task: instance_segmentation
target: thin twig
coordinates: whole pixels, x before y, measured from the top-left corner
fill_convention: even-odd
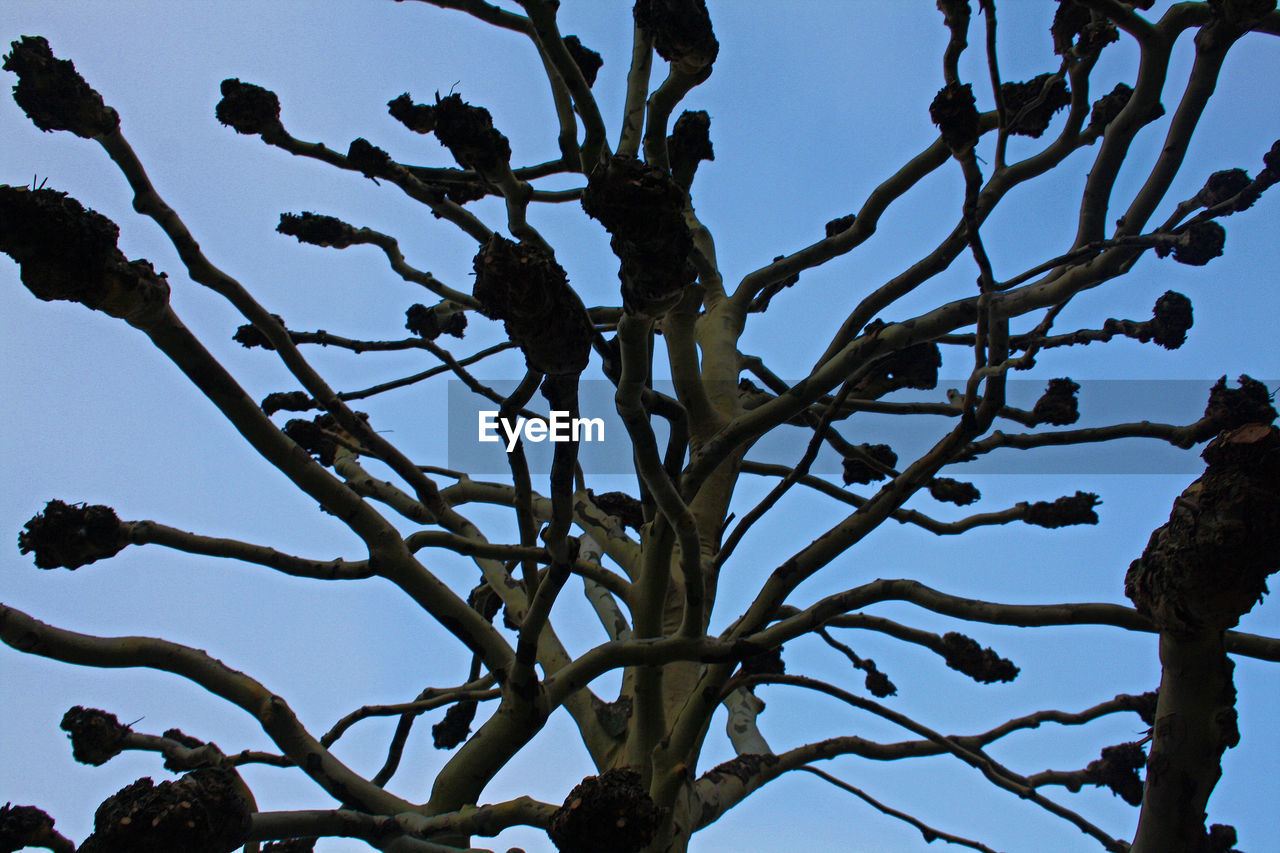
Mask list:
[[[931,843],[936,840],[941,840],[987,853],[997,853],[992,849],[981,843],[945,832],[934,828],[906,813],[892,808],[875,799],[863,791],[823,771],[808,765],[804,765],[795,769],[810,773],[858,797],[883,813],[908,823],[920,831],[926,843]]]

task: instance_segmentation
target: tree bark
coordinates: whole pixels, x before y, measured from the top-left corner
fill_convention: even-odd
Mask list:
[[[1180,637],[1165,632],[1160,639],[1162,675],[1139,824],[1131,853],[1202,853],[1206,844],[1205,826],[1207,801],[1221,775],[1221,758],[1225,750],[1239,743],[1232,676],[1233,665],[1225,653],[1222,632],[1208,632],[1192,637]]]

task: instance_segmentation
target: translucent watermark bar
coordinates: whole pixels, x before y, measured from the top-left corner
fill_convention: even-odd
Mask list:
[[[982,475],[1196,475],[1204,469],[1199,447],[1183,450],[1157,438],[1125,438],[1107,441],[1028,449],[998,448],[971,461],[947,466],[940,475],[957,478]],[[574,417],[579,420],[579,463],[586,475],[623,475],[633,473],[631,441],[614,405],[615,387],[605,379],[581,381],[578,413],[553,412],[539,394],[527,404],[519,430],[531,474],[549,474],[557,437],[572,434]],[[1078,381],[1079,420],[1065,427],[1042,424],[1031,429],[1013,420],[998,418],[991,428],[1008,434],[1069,431],[1144,421],[1183,426],[1202,418],[1215,379],[1189,380],[1106,379]],[[474,393],[458,380],[448,382],[448,467],[478,476],[502,476],[510,473],[506,456],[511,430],[496,421],[498,405]],[[852,444],[888,445],[898,457],[899,471],[924,453],[954,427],[957,418],[943,414],[900,414],[860,411],[835,424],[841,438]],[[813,431],[808,427],[786,424],[759,439],[748,451],[747,459],[790,467],[802,458]],[[963,390],[964,380],[944,380],[932,391],[906,390],[885,396],[877,403],[947,404],[947,389]],[[1046,389],[1047,379],[1012,379],[1007,382],[1007,406],[1030,411]],[[829,446],[824,446],[809,472],[839,482],[843,469],[843,457]],[[650,419],[660,450],[665,448],[670,429],[660,416]],[[503,396],[513,393],[519,380],[480,380]],[[662,381],[654,383],[654,391],[675,397],[673,383]],[[488,417],[492,439],[480,440]],[[542,417],[545,426],[530,424],[530,414]],[[1273,393],[1280,381],[1262,380]]]

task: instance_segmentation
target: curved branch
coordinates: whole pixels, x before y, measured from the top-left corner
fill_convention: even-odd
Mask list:
[[[290,330],[289,335],[295,344],[312,344],[324,347],[334,347],[351,350],[355,354],[383,351],[400,351],[410,349],[424,349],[422,339],[414,338],[380,341],[351,339],[320,330],[313,332],[303,332]]]
[[[192,746],[166,734],[163,737],[130,731],[120,747],[124,750],[151,751],[164,755],[166,769],[184,771],[209,766],[236,767],[248,764],[260,764],[279,767],[296,767],[292,760],[284,756],[268,752],[245,750],[227,756],[215,744],[209,743]],[[193,738],[192,743],[200,743]]]
[[[802,676],[774,675],[757,675],[744,678],[743,683],[757,684],[776,683],[803,687],[824,693],[855,707],[868,711],[920,735],[981,772],[992,783],[1038,805],[1051,813],[1073,824],[1082,831],[1096,839],[1111,853],[1128,853],[1128,844],[1113,838],[1077,813],[1039,795],[1025,778],[1013,772],[977,748],[962,745],[901,714],[876,703],[815,679]]]
[[[418,270],[407,263],[395,238],[377,231],[365,227],[356,230],[355,235],[364,238],[359,242],[368,242],[382,249],[394,271],[406,281],[418,284],[440,297],[473,309],[479,309],[479,302],[471,295],[449,287],[438,280],[432,274]]]
[[[668,77],[648,97],[646,124],[643,136],[644,160],[650,165],[665,171],[671,170],[667,149],[667,128],[670,114],[688,92],[709,78],[712,69],[709,65],[692,74],[682,70],[673,63],[669,67]]]
[[[892,743],[880,743],[856,736],[841,736],[796,747],[780,754],[751,762],[756,766],[749,773],[735,774],[736,779],[729,778],[729,774],[710,771],[695,783],[699,798],[703,803],[714,802],[714,810],[704,809],[700,827],[715,820],[765,784],[810,762],[850,755],[876,761],[890,761],[943,754],[943,748],[931,740],[917,740]],[[1151,694],[1140,696],[1123,694],[1079,712],[1048,710],[1031,713],[1008,721],[978,735],[950,735],[950,740],[967,747],[981,748],[1015,731],[1036,728],[1044,722],[1054,722],[1064,725],[1082,725],[1109,714],[1131,711],[1142,714],[1151,708]]]
[[[334,470],[343,476],[348,485],[358,494],[372,498],[390,507],[407,519],[422,524],[434,524],[437,520],[435,515],[420,501],[409,495],[390,482],[374,478],[360,465],[358,454],[343,446],[339,446],[335,453]]]
[[[643,130],[645,107],[652,67],[653,46],[648,34],[636,24],[633,28],[633,39],[631,61],[628,73],[622,127],[619,136],[618,151],[620,155],[635,157],[639,151]]]
[[[1195,129],[1215,88],[1230,42],[1211,48],[1203,48],[1198,39],[1196,56],[1183,97],[1173,116],[1158,158],[1147,179],[1118,223],[1117,234],[1132,234],[1140,232],[1166,193],[1181,167]]]
[[[1087,428],[1034,433],[1007,433],[997,430],[985,438],[971,443],[963,448],[960,455],[964,459],[970,459],[999,448],[1028,449],[1038,447],[1072,445],[1104,442],[1122,438],[1155,438],[1180,448],[1187,449],[1216,435],[1220,427],[1220,420],[1207,416],[1185,426],[1156,423],[1146,421]]]
[[[332,726],[319,740],[326,747],[333,745],[353,724],[370,717],[412,714],[416,715],[446,705],[466,701],[484,701],[501,697],[499,688],[483,688],[483,684],[493,684],[494,678],[490,675],[462,687],[454,689],[443,689],[427,688],[420,693],[418,699],[412,702],[384,705],[366,705],[349,713]]]
[[[499,560],[528,560],[545,563],[550,562],[550,556],[545,548],[532,546],[495,544],[443,531],[420,531],[405,538],[405,544],[411,551],[416,552],[425,548],[443,548],[465,556],[482,557]]]
[[[1002,510],[973,514],[952,522],[942,522],[916,510],[900,509],[891,513],[890,517],[901,523],[910,523],[937,535],[957,535],[980,526],[1000,525],[1026,519],[1031,504],[1021,502],[1015,506]],[[867,505],[870,499],[860,496],[813,475],[804,474],[796,481],[855,508]],[[767,476],[784,477],[792,470],[784,466],[750,461],[742,463],[742,472]]]
[[[880,217],[892,202],[903,195],[925,177],[947,162],[951,153],[940,137],[872,191],[856,214],[852,226],[753,272],[743,278],[732,297],[735,308],[745,317],[747,308],[758,293],[769,285],[796,275],[806,269],[818,266],[851,250],[867,240],[875,231]]]
[[[449,834],[493,836],[510,827],[523,825],[546,829],[557,807],[528,797],[522,797],[501,803],[466,807],[450,813],[429,817],[413,814],[374,816],[343,809],[278,812],[260,812],[253,815],[252,840],[283,839],[302,836],[353,837],[375,842],[399,835],[418,837]],[[485,853],[468,848],[447,847],[427,842],[427,846],[410,848],[428,851],[449,851],[453,853]]]
[[[968,839],[938,830],[928,825],[908,814],[885,805],[858,788],[814,767],[805,765],[795,769],[810,773],[858,797],[881,812],[910,824],[919,831],[927,844],[937,840],[970,848],[987,853],[997,853],[992,849],[979,842]]]
[[[453,9],[467,12],[478,19],[495,26],[528,35],[532,34],[532,25],[528,19],[502,9],[482,0],[418,0],[442,8]]]
[[[527,12],[532,26],[532,33],[540,49],[566,84],[585,127],[585,132],[580,154],[581,171],[588,175],[608,153],[605,127],[599,108],[579,68],[566,47],[559,31],[556,19],[557,2],[553,3],[546,0],[518,0]]]
[[[900,579],[881,579],[828,597],[746,639],[759,649],[773,648],[822,624],[831,624],[834,617],[881,601],[898,600],[908,602],[940,614],[970,621],[1022,627],[1060,625],[1108,625],[1128,630],[1154,634],[1156,630],[1151,620],[1131,607],[1107,603],[1078,603],[1031,605],[1003,604],[959,597],[940,592],[914,580]],[[1232,631],[1226,633],[1227,652],[1280,663],[1280,639]]]
[[[1075,245],[1081,246],[1104,238],[1109,200],[1121,167],[1127,158],[1131,143],[1140,130],[1160,116],[1159,99],[1167,74],[1170,55],[1175,34],[1170,37],[1161,26],[1149,31],[1142,41],[1139,68],[1131,96],[1121,113],[1107,124],[1102,144],[1090,169],[1081,201]]]
[[[439,217],[453,223],[479,243],[485,243],[493,232],[473,214],[424,183],[412,170],[401,164],[392,162],[389,172],[379,176],[398,186],[406,195],[427,206]],[[348,171],[354,171],[363,174],[364,170],[350,161],[347,157],[320,143],[305,142],[290,135],[282,126],[262,134],[263,141],[294,155],[322,161]]]
[[[110,638],[87,635],[51,626],[9,606],[0,605],[0,639],[19,651],[74,664],[104,668],[142,667],[174,673],[245,710],[257,719],[266,733],[287,757],[335,799],[377,815],[416,811],[416,806],[377,788],[343,764],[304,728],[283,698],[268,691],[262,684],[201,651],[161,639],[134,636]]]
[[[156,544],[189,553],[233,559],[269,567],[288,575],[326,580],[340,580],[363,579],[375,576],[367,560],[347,561],[340,558],[327,561],[311,560],[280,552],[273,548],[251,544],[231,539],[210,537],[183,531],[153,521],[146,520],[133,522],[122,522],[122,530],[132,544]]]
[[[444,364],[410,376],[382,383],[357,391],[339,393],[337,398],[345,402],[363,399],[420,382],[454,370],[454,365]],[[459,367],[468,366],[498,353],[517,347],[511,340],[487,348],[464,358],[455,360],[454,364]],[[422,349],[430,349],[423,345]]]
[[[623,372],[615,397],[616,406],[631,439],[638,473],[680,543],[680,567],[684,576],[685,611],[681,631],[686,637],[703,630],[705,595],[700,539],[696,518],[681,496],[679,490],[663,467],[652,428],[640,399],[646,384],[649,323],[625,315],[619,324],[618,339],[621,345]],[[660,606],[667,580],[656,575],[642,580],[636,608],[644,612]],[[646,636],[651,635],[651,627],[637,615],[637,630]],[[665,575],[670,568],[655,564],[657,572]]]

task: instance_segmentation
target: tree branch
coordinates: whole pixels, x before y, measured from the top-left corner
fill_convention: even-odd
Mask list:
[[[237,540],[204,536],[179,530],[153,521],[122,522],[125,536],[134,544],[155,544],[190,553],[233,559],[265,566],[293,576],[329,580],[348,580],[369,578],[375,575],[367,560],[349,562],[340,558],[328,561],[312,560],[282,553],[273,548],[246,543]]]
[[[835,786],[855,795],[883,813],[908,823],[919,830],[926,843],[931,843],[937,839],[948,843],[966,847],[986,853],[996,853],[992,849],[981,843],[935,829],[907,813],[888,807],[861,790],[825,772],[811,766],[805,765],[796,769],[813,774]]]
[[[0,604],[0,639],[19,651],[79,665],[107,668],[143,667],[177,674],[252,714],[283,753],[335,799],[374,814],[393,814],[416,811],[415,805],[380,790],[345,766],[306,731],[282,697],[275,695],[249,676],[228,667],[204,652],[164,640],[142,637],[105,638],[78,633],[45,624],[14,608]]]
[[[742,682],[756,684],[777,683],[803,687],[827,694],[855,707],[866,710],[920,735],[981,772],[992,783],[1038,805],[1051,813],[1070,822],[1097,840],[1111,853],[1128,853],[1128,844],[1113,838],[1075,812],[1041,796],[1028,784],[1026,779],[995,761],[979,749],[963,746],[899,713],[820,681],[802,676],[776,675],[747,676]]]

